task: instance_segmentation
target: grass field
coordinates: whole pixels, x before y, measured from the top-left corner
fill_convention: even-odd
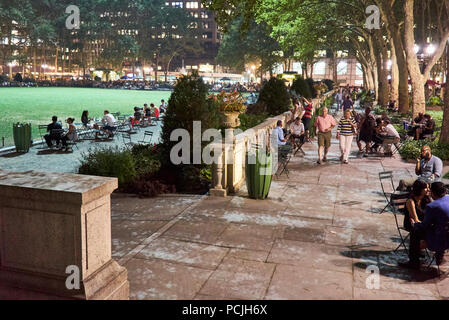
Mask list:
[[[157,91],[118,90],[108,89],[73,88],[0,88],[0,149],[2,145],[1,137],[5,137],[5,146],[13,145],[12,131],[13,123],[24,122],[32,124],[33,140],[40,140],[40,136],[38,130],[38,125],[43,124],[47,124],[51,122],[51,117],[55,115],[64,122],[67,117],[74,117],[76,122],[81,122],[80,120],[83,110],[89,110],[89,116],[98,118],[103,116],[103,112],[106,108],[112,112],[120,112],[123,114],[132,114],[134,106],[143,107],[144,102],[148,104],[153,103],[159,106],[162,99],[168,100],[172,92]]]

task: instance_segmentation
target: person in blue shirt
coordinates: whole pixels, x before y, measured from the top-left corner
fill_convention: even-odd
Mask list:
[[[290,142],[288,141],[288,137],[285,137],[283,127],[282,129],[282,124],[283,124],[282,120],[279,120],[278,119],[276,128],[273,130],[273,134],[276,135],[276,139],[278,148],[282,151],[287,151],[291,150],[292,147]]]
[[[423,222],[414,223],[410,235],[409,261],[405,263],[399,263],[399,266],[412,269],[419,269],[420,265],[419,256],[420,258],[421,241],[425,240],[428,249],[435,252],[435,258],[437,265],[444,263],[444,253],[449,247],[449,198],[446,187],[443,182],[434,182],[431,186],[431,194],[434,201],[426,206]]]

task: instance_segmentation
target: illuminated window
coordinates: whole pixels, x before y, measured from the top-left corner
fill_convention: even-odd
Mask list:
[[[299,62],[294,62],[292,67],[293,71],[298,73],[299,74],[303,73],[302,72],[302,64]]]
[[[337,75],[346,75],[348,72],[348,65],[346,61],[342,61],[338,63],[337,70]]]
[[[186,4],[186,8],[189,9],[198,9],[199,7],[199,5],[197,1],[192,1],[184,3]]]
[[[356,68],[356,75],[361,76],[363,76],[363,71],[362,67],[360,63],[357,63]]]
[[[172,7],[179,8],[183,8],[183,2],[173,2],[171,3]]]
[[[209,16],[207,12],[203,11],[201,13],[201,17],[202,19],[206,19],[210,17]]]
[[[326,71],[326,63],[323,61],[315,63],[314,68],[314,74],[324,75]]]

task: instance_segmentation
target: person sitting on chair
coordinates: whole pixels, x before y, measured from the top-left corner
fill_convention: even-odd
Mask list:
[[[384,120],[383,122],[384,130],[385,134],[383,142],[384,151],[385,155],[393,156],[392,149],[392,145],[397,143],[400,142],[400,136],[398,132],[394,126],[390,123],[390,120]]]
[[[435,128],[435,122],[433,118],[429,114],[425,114],[424,117],[425,121],[423,126],[421,127],[416,128],[416,140],[420,140],[424,138],[424,136],[429,135],[433,135]]]
[[[292,147],[290,143],[286,137],[284,135],[284,131],[282,127],[283,123],[282,120],[279,120],[278,119],[276,128],[273,130],[273,134],[276,135],[277,141],[277,145],[279,149],[279,151],[283,151],[288,152],[292,149]]]
[[[299,139],[300,144],[304,144],[305,140],[305,131],[304,126],[299,117],[296,117],[295,121],[290,125],[291,139],[291,143],[296,147],[300,146],[296,142],[297,139]]]
[[[49,134],[45,135],[44,138],[49,148],[53,147],[52,141],[55,140],[57,145],[59,145],[61,138],[61,133],[57,132],[53,132],[53,130],[62,130],[62,126],[58,121],[58,120],[57,116],[53,116],[52,119],[52,123],[50,123],[47,127],[47,132],[49,132]]]
[[[423,222],[424,218],[425,207],[431,202],[429,185],[425,182],[421,180],[416,180],[413,185],[411,194],[409,199],[407,200],[404,211],[404,229],[411,233],[413,224]]]
[[[61,139],[63,145],[61,149],[63,151],[71,151],[71,150],[68,146],[68,141],[74,141],[78,140],[78,136],[77,133],[76,128],[73,124],[75,120],[74,118],[68,118],[66,121],[69,126],[68,132],[64,134]]]
[[[113,133],[117,128],[115,127],[115,123],[116,121],[113,115],[107,110],[104,111],[104,116],[102,120],[102,122],[104,125],[102,129],[105,133],[107,133],[109,137],[113,137]],[[98,132],[97,131],[96,136],[98,136]]]
[[[405,263],[399,263],[399,266],[412,269],[419,269],[420,265],[420,259],[421,241],[425,239],[425,246],[430,250],[435,252],[435,258],[437,266],[444,263],[444,253],[449,247],[449,235],[447,230],[449,223],[449,197],[446,195],[447,191],[443,182],[436,182],[431,185],[431,195],[434,200],[432,203],[428,204],[425,210],[424,221],[413,224],[410,234],[410,238],[409,261]]]
[[[416,161],[415,172],[419,179],[423,180],[429,183],[437,180],[441,179],[443,167],[443,163],[441,159],[431,154],[431,150],[429,146],[426,145],[421,148],[421,156]],[[398,190],[404,191],[411,187],[416,179],[417,178],[410,178],[401,180],[400,179]]]
[[[408,132],[407,135],[410,136],[414,137],[415,140],[416,138],[416,130],[422,126],[425,122],[424,114],[423,113],[419,113],[417,117],[415,117],[414,121],[413,119],[414,125],[410,127]]]
[[[142,119],[142,116],[141,109],[137,107],[134,107],[134,116],[129,119],[130,122],[132,127],[133,127],[138,124],[139,124]]]
[[[84,127],[90,129],[94,127],[94,125],[92,124],[90,124],[91,118],[89,118],[89,114],[88,110],[84,110],[82,114],[81,121],[82,122]]]

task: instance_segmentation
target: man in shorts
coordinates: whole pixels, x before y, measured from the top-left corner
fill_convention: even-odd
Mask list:
[[[332,129],[337,126],[336,120],[332,116],[328,114],[328,109],[325,107],[322,112],[322,115],[318,116],[315,121],[315,126],[316,132],[318,139],[318,155],[319,157],[317,163],[320,164],[327,161],[327,154],[329,149],[331,145]],[[324,156],[322,155],[324,150]]]

